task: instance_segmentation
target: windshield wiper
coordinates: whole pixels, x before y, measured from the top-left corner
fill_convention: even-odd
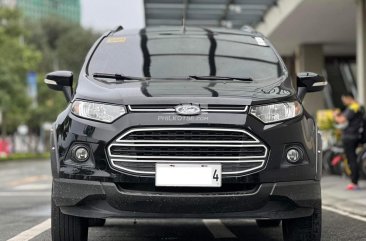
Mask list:
[[[188,78],[199,80],[236,80],[252,82],[253,80],[252,78],[248,77],[235,77],[217,76],[200,76],[192,75]]]
[[[143,78],[139,77],[129,76],[118,74],[99,73],[94,73],[93,76],[95,78],[103,78],[114,79],[119,81],[128,80],[145,80],[148,78]]]

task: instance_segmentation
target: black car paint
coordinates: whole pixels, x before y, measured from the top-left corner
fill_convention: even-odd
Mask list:
[[[225,193],[220,197],[229,202],[228,207],[224,207],[221,201],[214,202],[216,211],[224,218],[226,211],[230,217],[238,217],[275,218],[270,212],[276,211],[276,205],[272,206],[274,201],[268,195],[276,196],[279,200],[278,218],[287,218],[311,215],[311,208],[320,201],[320,191],[321,159],[316,125],[313,118],[304,110],[300,116],[278,123],[266,124],[246,113],[206,113],[208,119],[203,122],[158,120],[159,113],[135,113],[129,112],[112,123],[108,124],[81,118],[71,114],[71,103],[58,117],[53,127],[52,136],[52,173],[55,180],[54,185],[66,181],[67,185],[63,184],[53,191],[53,196],[64,213],[88,217],[134,217],[142,217],[161,216],[162,212],[164,217],[182,217],[182,212],[178,215],[169,211],[175,209],[156,204],[161,202],[172,203],[169,192],[160,195],[168,199],[156,199],[150,209],[146,210],[145,206],[157,193],[147,192],[135,199],[130,199],[116,194],[116,183],[146,183],[154,185],[154,177],[136,175],[115,170],[111,167],[106,153],[107,145],[126,130],[135,127],[212,127],[246,129],[253,133],[269,147],[270,152],[265,165],[261,170],[248,174],[223,176],[223,184],[236,183],[261,185],[267,190],[263,195],[263,199],[251,200],[246,208],[242,202],[239,207],[235,200],[245,200],[245,196],[240,198]],[[143,81],[128,81],[108,83],[93,79],[87,72],[88,61],[99,44],[98,40],[86,58],[87,60],[80,74],[77,88],[73,99],[86,100],[120,105],[167,104],[175,104],[192,103],[202,105],[212,104],[235,105],[256,105],[297,100],[296,91],[281,60],[283,75],[278,79],[267,82],[253,84],[239,81],[214,81],[174,79],[154,79]],[[205,198],[210,197],[209,193],[187,195],[181,194],[175,201],[182,201],[181,208],[194,217],[205,217],[204,206],[211,203]],[[90,159],[85,165],[70,165],[70,148],[76,144],[83,144],[89,147],[92,152]],[[285,150],[292,145],[299,146],[304,149],[304,160],[297,164],[290,164],[285,159]],[[106,209],[104,213],[83,212],[89,204],[92,210],[93,203]],[[305,196],[296,189],[296,182],[312,182],[304,190],[310,196]],[[285,206],[291,204],[290,210],[297,209],[299,213],[280,212]],[[206,197],[200,200],[202,205],[190,205],[187,201],[197,202],[201,196]],[[61,187],[71,189],[72,185],[76,187],[73,192],[63,192]],[[212,211],[207,210],[211,217],[216,217]],[[88,191],[88,182],[93,188]],[[81,193],[84,186],[86,195]],[[168,113],[176,117],[177,113]],[[286,188],[281,189],[281,182]],[[125,204],[129,201],[136,203]]]

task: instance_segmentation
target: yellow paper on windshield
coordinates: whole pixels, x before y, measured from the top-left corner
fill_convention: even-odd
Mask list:
[[[107,43],[122,43],[126,42],[126,39],[128,38],[124,37],[108,37],[107,39]]]

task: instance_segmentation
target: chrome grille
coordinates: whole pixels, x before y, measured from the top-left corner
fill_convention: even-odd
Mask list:
[[[108,146],[108,153],[112,166],[118,170],[141,174],[155,175],[155,163],[221,163],[224,175],[249,173],[263,168],[267,157],[268,151],[267,147],[257,138],[253,135],[245,130],[235,129],[211,128],[136,128],[128,131],[123,134]]]
[[[124,170],[127,171],[134,173],[149,174],[154,174],[155,172],[155,162],[130,162],[118,160],[114,160],[114,164]],[[238,163],[225,162],[222,166],[222,172],[227,174],[230,173],[235,173],[239,170],[246,170],[246,172],[251,172],[249,171],[256,170],[261,165],[262,161],[258,160],[256,161],[249,161]],[[161,163],[160,160],[159,163]]]

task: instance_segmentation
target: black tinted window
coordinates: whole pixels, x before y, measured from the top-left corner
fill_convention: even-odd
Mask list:
[[[89,74],[98,73],[116,73],[130,76],[163,78],[170,77],[186,77],[190,75],[206,76],[249,77],[258,80],[273,78],[277,78],[282,74],[282,70],[279,60],[273,50],[267,46],[259,46],[252,36],[224,35],[169,35],[163,36],[156,34],[144,35],[139,35],[111,37],[106,38],[95,52],[89,64],[88,70]]]

